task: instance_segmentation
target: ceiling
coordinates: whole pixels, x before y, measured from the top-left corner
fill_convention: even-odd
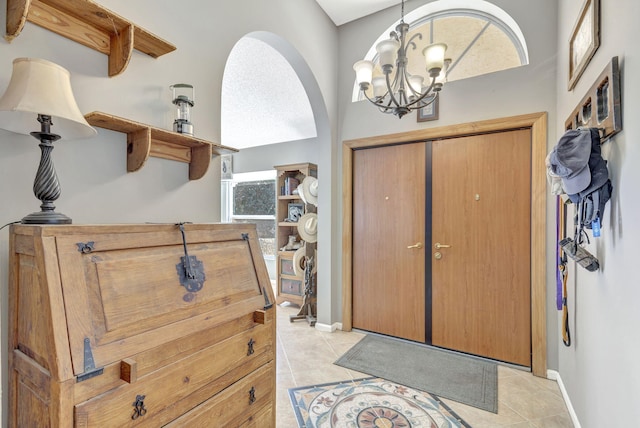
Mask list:
[[[337,26],[344,24],[395,5],[400,5],[400,0],[316,0],[317,2]]]

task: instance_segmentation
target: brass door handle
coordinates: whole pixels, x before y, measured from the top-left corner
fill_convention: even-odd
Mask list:
[[[410,249],[419,249],[423,247],[423,244],[421,242],[417,242],[416,244],[408,246],[407,248]]]
[[[438,250],[442,248],[449,248],[452,246],[444,244],[436,243],[434,246],[435,249]]]

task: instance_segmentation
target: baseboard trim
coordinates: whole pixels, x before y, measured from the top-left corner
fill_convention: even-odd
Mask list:
[[[573,424],[575,428],[581,428],[581,425],[579,421],[565,387],[561,378],[560,373],[554,370],[547,370],[547,378],[551,380],[555,380],[557,383],[561,392]]]
[[[343,324],[339,323],[335,323],[331,325],[316,322],[315,327],[318,330],[323,332],[327,332],[331,333],[337,330],[341,330]]]

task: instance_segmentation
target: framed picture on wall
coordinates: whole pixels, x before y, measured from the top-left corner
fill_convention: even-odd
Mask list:
[[[298,222],[299,218],[304,214],[304,204],[300,203],[289,203],[288,206],[288,216],[287,221],[294,222]]]
[[[417,110],[417,121],[422,122],[436,120],[438,119],[439,111],[439,97],[436,95],[432,95],[428,97],[422,102],[429,103],[429,104]]]
[[[600,43],[600,29],[599,18],[600,0],[586,0],[581,10],[571,35],[569,42],[569,78],[568,89],[569,91],[573,89],[586,68],[588,64],[598,48]]]
[[[232,155],[228,154],[229,155],[221,155],[221,180],[232,180],[233,176]]]

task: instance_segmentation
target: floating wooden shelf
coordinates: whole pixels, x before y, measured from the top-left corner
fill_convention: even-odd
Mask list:
[[[279,221],[278,226],[287,227],[296,227],[297,229],[298,222],[280,222]]]
[[[189,180],[195,180],[204,176],[207,171],[211,161],[212,155],[231,154],[239,150],[193,137],[185,134],[181,134],[147,125],[101,112],[93,112],[85,115],[86,120],[93,126],[120,132],[127,133],[127,172],[133,172],[139,170],[145,163],[149,156],[189,163]]]
[[[109,59],[108,64],[108,73],[110,77],[116,76],[124,71],[130,60],[134,48],[155,58],[175,50],[175,46],[96,3],[90,0],[7,0],[6,39],[10,41],[19,35],[23,28],[26,20],[107,55]]]

